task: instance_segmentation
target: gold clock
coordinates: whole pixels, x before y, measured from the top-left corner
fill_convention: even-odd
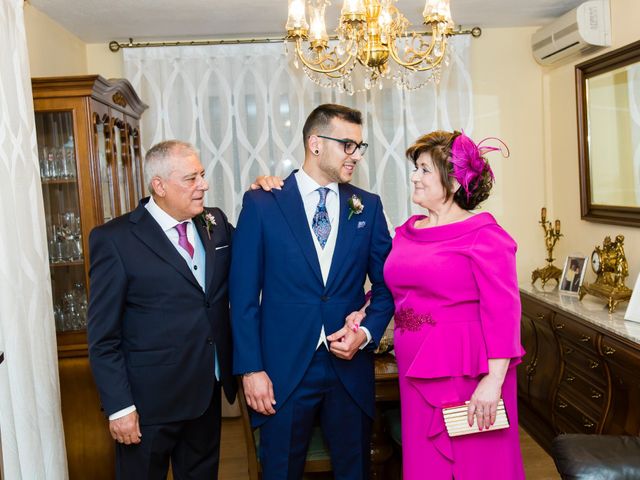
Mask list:
[[[605,237],[602,246],[596,246],[591,255],[591,262],[592,268],[596,275],[596,281],[591,284],[585,284],[580,287],[579,294],[581,300],[586,293],[607,300],[607,306],[610,314],[615,310],[619,302],[627,300],[631,297],[631,290],[623,283],[628,275],[628,265],[624,251],[624,235],[618,235],[613,242],[610,236]]]

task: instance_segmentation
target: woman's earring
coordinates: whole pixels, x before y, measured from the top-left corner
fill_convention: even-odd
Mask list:
[[[318,155],[319,154],[319,150],[315,150],[315,155]]]

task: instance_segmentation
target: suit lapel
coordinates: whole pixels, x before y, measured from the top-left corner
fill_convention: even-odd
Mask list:
[[[281,192],[275,196],[279,206],[297,241],[301,248],[310,267],[322,283],[322,276],[316,250],[314,245],[301,196],[295,179],[294,172],[286,179]]]
[[[337,238],[327,282],[327,288],[335,280],[345,264],[353,243],[358,222],[353,219],[348,220],[349,210],[348,201],[354,191],[349,184],[339,184],[339,197],[340,219]]]
[[[215,243],[214,239],[215,227],[212,227],[210,233],[199,215],[192,219],[205,251],[205,292],[207,296],[210,291],[211,283],[213,278],[215,265],[216,251],[214,247]],[[205,209],[204,213],[210,213]]]
[[[166,235],[144,206],[144,199],[132,214],[130,219],[134,224],[132,231],[136,236],[162,259],[173,267],[190,282],[200,289],[199,284],[188,267],[185,261],[173,245],[169,240]]]

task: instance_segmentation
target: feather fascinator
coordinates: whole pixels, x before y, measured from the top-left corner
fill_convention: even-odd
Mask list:
[[[495,178],[492,170],[488,163],[484,157],[486,153],[494,151],[501,151],[505,158],[509,156],[509,149],[503,141],[495,137],[487,137],[481,141],[476,145],[470,137],[466,136],[463,132],[455,138],[451,147],[451,162],[453,165],[453,176],[463,188],[466,193],[468,200],[476,188],[481,182],[485,172],[488,172],[492,180]],[[482,145],[487,140],[497,140],[501,145],[497,147],[496,146]]]

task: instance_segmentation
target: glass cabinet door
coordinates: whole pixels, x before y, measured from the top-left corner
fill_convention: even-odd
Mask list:
[[[73,127],[73,116],[71,110],[35,113],[37,139],[47,231],[47,235],[56,328],[59,332],[82,330],[86,328],[87,297],[86,292],[83,247],[77,176],[77,153]]]
[[[142,171],[140,153],[140,144],[139,142],[140,138],[138,130],[128,125],[127,124],[128,135],[129,156],[132,176],[134,197],[134,207],[144,195],[144,191],[141,180],[144,175]]]
[[[100,184],[100,200],[102,205],[103,221],[106,222],[114,218],[115,214],[115,197],[113,175],[113,170],[107,155],[109,138],[109,117],[105,115],[101,118],[96,112],[93,119],[94,139],[99,168]]]
[[[116,165],[117,171],[119,198],[120,209],[119,213],[124,214],[130,210],[130,195],[126,161],[127,155],[124,149],[126,143],[126,139],[124,125],[121,121],[115,121],[113,127],[113,142],[114,160]]]

